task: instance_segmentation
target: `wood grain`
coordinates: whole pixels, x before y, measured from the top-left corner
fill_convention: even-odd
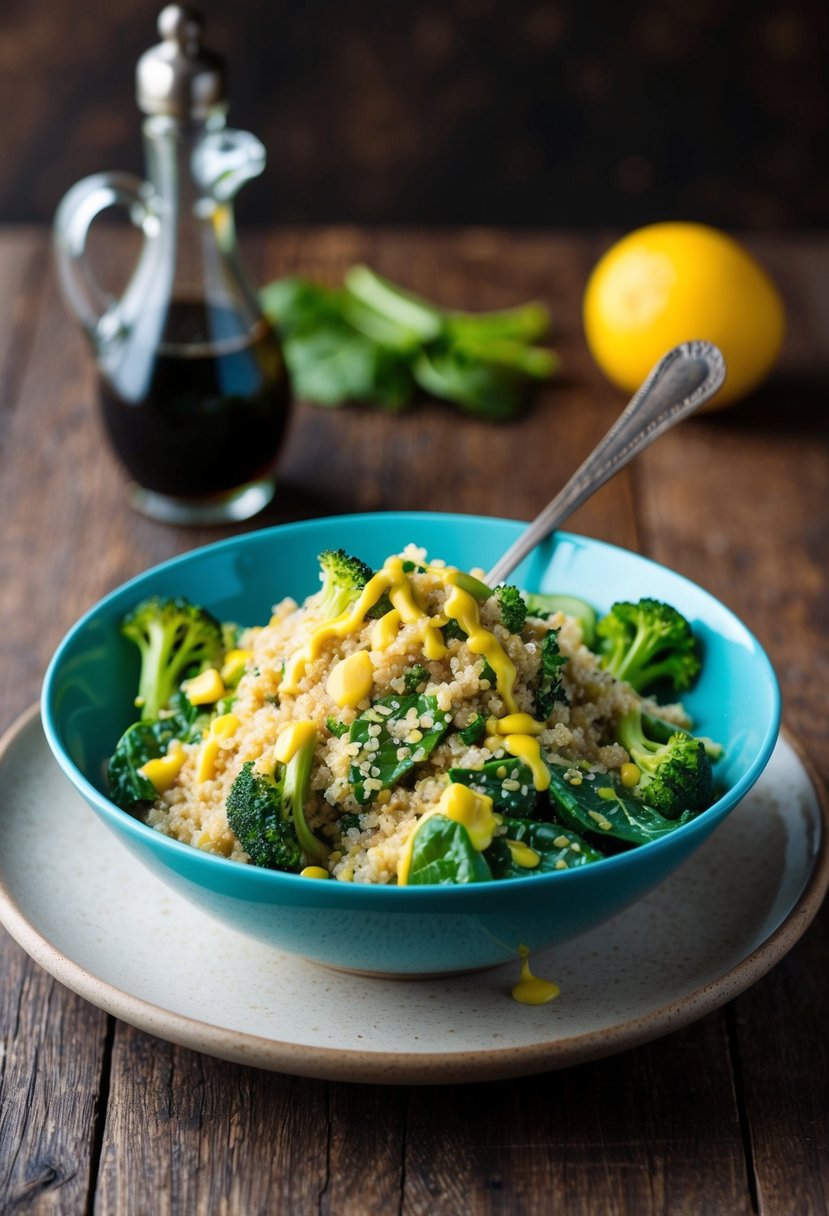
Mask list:
[[[606,1061],[520,1081],[446,1091],[418,1091],[411,1097],[407,1136],[407,1193],[403,1212],[418,1216],[431,1212],[501,1213],[512,1216],[559,1209],[573,1216],[671,1213],[683,1216],[707,1212],[750,1213],[740,1130],[732,1092],[728,1042],[721,1014],[717,1014],[666,1039]]]
[[[0,1059],[0,1209],[3,1213],[34,1212],[53,1214],[84,1211],[95,1171],[95,1145],[101,1090],[106,1078],[107,1016],[67,991],[31,961],[3,932],[0,938],[0,1025],[3,1029],[3,1053]]]
[[[759,250],[785,290],[790,332],[776,377],[740,412],[696,420],[665,438],[660,448],[642,459],[638,470],[643,531],[654,557],[677,566],[730,605],[757,634],[781,679],[785,719],[825,776],[829,771],[829,649],[825,643],[829,632],[829,414],[826,410],[829,333],[825,287],[829,264],[827,252],[791,242],[784,251],[768,243]],[[824,908],[804,940],[770,975],[736,1001],[735,1062],[745,1108],[761,1212],[824,1213],[829,1205],[829,1120],[826,1101],[829,1060],[825,1032],[829,1010],[827,984],[829,910]],[[790,1188],[798,1178],[796,1202]]]
[[[94,1154],[99,1100],[106,1073],[107,1016],[62,988],[0,931],[0,1027],[0,1212],[54,1212],[83,1211],[94,1174]],[[38,660],[31,655],[35,635],[26,631],[25,616],[14,626],[18,584],[22,584],[25,550],[15,549],[16,522],[27,508],[15,498],[21,491],[20,467],[14,436],[20,426],[20,387],[29,363],[47,275],[48,245],[44,232],[21,228],[0,241],[0,445],[0,496],[3,524],[0,551],[0,654],[5,672],[11,656],[17,654],[13,683],[4,681],[3,725],[35,697],[39,679]],[[39,621],[48,614],[48,603],[44,600]]]
[[[4,935],[0,939],[0,1035],[0,1211],[65,1212],[410,1214],[598,1212],[618,1216],[761,1212],[773,1216],[828,1212],[827,918],[826,914],[780,966],[732,1005],[662,1040],[606,1061],[518,1082],[431,1090],[336,1085],[260,1073],[166,1044],[111,1019],[56,985]],[[579,330],[578,299],[586,273],[603,241],[571,234],[334,229],[264,232],[248,246],[259,279],[298,269],[335,282],[347,265],[360,259],[453,307],[496,307],[539,296],[553,308],[565,372],[513,426],[489,427],[429,401],[394,419],[366,408],[296,409],[272,506],[243,528],[333,512],[428,508],[532,517],[601,435],[623,404],[592,367]],[[829,750],[826,728],[829,452],[825,403],[829,362],[829,245],[815,239],[769,239],[758,247],[784,288],[792,322],[779,374],[742,409],[691,421],[662,440],[593,498],[571,521],[572,528],[643,551],[698,580],[738,611],[767,648],[782,678],[786,718],[827,777]],[[35,698],[46,662],[64,630],[103,593],[154,562],[234,530],[166,528],[134,515],[125,504],[123,477],[105,445],[96,414],[94,373],[87,349],[64,311],[48,269],[47,234],[27,229],[0,237],[0,428],[0,613],[0,727]]]
[[[630,0],[623,20],[609,20],[609,11],[565,0],[516,6],[508,0],[457,0],[392,6],[382,0],[316,0],[312,8],[202,0],[208,45],[229,58],[232,124],[257,133],[269,151],[265,174],[243,194],[244,215],[269,224],[349,218],[366,224],[471,222],[629,227],[666,216],[683,216],[726,226],[825,225],[826,65],[827,23],[821,0],[790,0],[784,5],[661,6]],[[6,115],[4,172],[0,184],[0,217],[49,221],[63,192],[82,175],[105,169],[142,169],[133,75],[136,59],[154,42],[159,0],[114,0],[81,8],[58,0],[5,0],[2,9],[0,112]]]
[[[174,1213],[246,1214],[262,1216],[275,1212],[316,1213],[327,1175],[328,1138],[326,1085],[224,1064],[168,1044],[119,1023],[116,1031],[108,1109],[94,1209],[100,1213],[149,1212],[162,1216]]]

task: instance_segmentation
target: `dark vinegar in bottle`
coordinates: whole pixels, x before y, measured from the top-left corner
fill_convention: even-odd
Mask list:
[[[143,350],[126,340],[117,364],[101,374],[99,389],[103,420],[112,443],[125,468],[142,487],[170,497],[196,499],[222,495],[270,473],[283,440],[289,416],[289,384],[278,339],[264,318],[249,333],[239,334],[234,315],[207,302],[172,301],[160,339],[152,351]]]

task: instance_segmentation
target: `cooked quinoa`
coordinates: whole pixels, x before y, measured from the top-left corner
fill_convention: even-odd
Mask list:
[[[513,714],[536,715],[543,637],[554,629],[564,663],[561,669],[562,696],[535,733],[543,759],[585,776],[619,769],[629,758],[623,747],[612,741],[616,721],[644,699],[600,668],[598,657],[583,644],[579,620],[559,613],[544,621],[528,615],[520,634],[511,633],[502,625],[495,596],[477,604],[481,628],[493,638],[516,672],[510,698],[504,696],[485,657],[471,649],[469,637],[450,636],[441,657],[428,658],[424,652],[424,620],[447,623],[447,568],[411,545],[402,554],[411,595],[423,617],[381,631],[381,619],[364,619],[340,636],[330,632],[320,640],[321,591],[300,604],[288,598],[275,605],[269,624],[244,630],[237,644],[245,662],[232,705],[232,729],[212,742],[211,764],[204,765],[204,741],[183,744],[184,760],[172,784],[152,803],[145,820],[155,829],[195,847],[244,863],[251,860],[228,824],[227,803],[231,788],[247,761],[256,773],[273,772],[276,741],[293,723],[312,723],[317,735],[305,811],[308,828],[331,850],[325,866],[334,879],[383,884],[396,882],[403,848],[423,815],[435,811],[449,783],[449,768],[477,769],[494,758],[503,758],[504,782],[514,780],[518,767],[497,734],[470,746],[458,733],[481,717],[489,724]],[[351,725],[380,701],[382,726],[399,742],[399,756],[417,758],[418,743],[435,724],[430,714],[411,709],[400,719],[388,699],[413,693],[432,698],[448,723],[438,745],[391,788],[384,788],[372,771],[370,746],[350,741]],[[368,654],[370,686],[355,704],[337,703],[332,694],[332,674],[340,663],[359,652]],[[689,722],[680,705],[660,705],[659,715],[683,728]],[[364,801],[356,799],[353,766],[360,760]],[[421,681],[411,689],[413,670]],[[317,637],[312,658],[308,642]]]

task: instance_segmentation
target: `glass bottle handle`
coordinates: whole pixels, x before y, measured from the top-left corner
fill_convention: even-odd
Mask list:
[[[149,236],[149,224],[153,216],[150,201],[152,194],[151,187],[136,176],[121,172],[103,172],[82,179],[69,190],[60,203],[54,221],[54,249],[60,285],[69,306],[79,319],[93,344],[97,346],[115,337],[120,329],[118,301],[97,282],[86,257],[86,243],[89,230],[96,217],[103,211],[116,205],[125,208],[133,224]]]

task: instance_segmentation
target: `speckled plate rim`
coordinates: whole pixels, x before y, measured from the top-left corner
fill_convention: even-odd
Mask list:
[[[605,1057],[646,1043],[691,1023],[731,1000],[767,974],[800,939],[819,909],[829,887],[829,796],[822,780],[797,740],[785,728],[782,734],[800,762],[817,798],[821,831],[814,863],[802,893],[778,927],[757,947],[730,970],[695,991],[643,1015],[601,1030],[520,1046],[429,1053],[375,1052],[313,1046],[268,1038],[217,1025],[168,1010],[109,983],[60,952],[30,922],[0,876],[0,921],[15,941],[51,976],[93,1005],[139,1029],[181,1046],[232,1062],[268,1070],[319,1079],[380,1084],[447,1084],[498,1080],[554,1070]],[[0,766],[27,730],[40,729],[38,705],[32,706],[13,723],[0,740]]]

